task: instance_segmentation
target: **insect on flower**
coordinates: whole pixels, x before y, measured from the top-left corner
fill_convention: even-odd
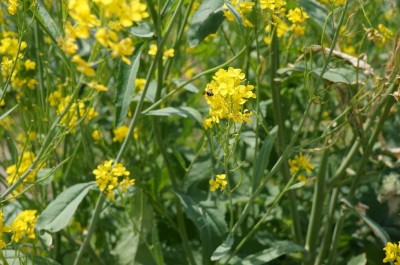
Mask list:
[[[207,89],[203,92],[203,95],[206,95],[212,97],[210,96],[214,96],[214,93],[211,91],[213,90]]]

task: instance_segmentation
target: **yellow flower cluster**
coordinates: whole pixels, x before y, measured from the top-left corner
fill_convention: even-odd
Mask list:
[[[366,29],[367,33],[368,33],[367,37],[374,42],[380,44],[384,44],[391,40],[393,36],[393,32],[382,24],[378,24],[378,29],[372,28]]]
[[[10,15],[15,15],[17,11],[18,7],[18,0],[9,0],[6,2],[7,8],[8,6],[8,11]]]
[[[3,213],[4,212],[0,211],[0,249],[4,249],[2,248],[6,247],[6,244],[3,239],[3,234],[6,233],[11,232],[11,230],[10,226],[4,225]]]
[[[306,178],[307,179],[302,173],[306,172],[307,173],[311,173],[314,167],[313,166],[304,155],[300,154],[301,155],[296,155],[294,159],[293,160],[289,160],[290,172],[293,174],[298,174],[297,178],[298,178],[299,181],[306,182]]]
[[[93,173],[96,177],[96,183],[99,187],[100,191],[105,193],[105,195],[108,199],[112,201],[115,199],[114,194],[114,189],[120,188],[122,192],[127,192],[127,187],[135,185],[135,179],[129,179],[130,172],[126,170],[126,168],[120,163],[114,163],[113,160],[107,160],[102,165],[98,165],[97,169],[93,170]]]
[[[127,126],[123,125],[121,125],[113,130],[114,137],[113,137],[112,141],[114,142],[118,142],[122,143],[126,137],[129,131],[129,128]]]
[[[12,184],[16,182],[20,177],[22,174],[26,172],[33,162],[34,158],[35,160],[35,155],[31,152],[24,152],[20,157],[17,164],[14,164],[6,168],[7,177],[6,179],[7,183],[11,185]],[[32,170],[24,180],[24,182],[30,183],[34,181],[35,181],[36,175],[36,170]]]
[[[305,31],[305,27],[304,25],[305,21],[309,18],[308,14],[301,8],[296,8],[288,10],[286,17],[292,24],[289,26],[284,20],[277,16],[273,16],[273,26],[275,24],[277,37],[280,38],[286,34],[287,32],[291,32],[296,35],[301,36],[299,35],[304,35]],[[264,41],[266,44],[270,44],[271,40],[270,36],[264,37]],[[271,24],[268,24],[265,28],[266,33],[271,33]]]
[[[346,3],[346,0],[321,0],[319,1],[325,4],[333,4],[333,6],[336,6],[334,7],[342,5]]]
[[[22,238],[26,237],[31,239],[35,239],[35,235],[34,231],[35,225],[38,219],[38,217],[36,214],[36,210],[25,210],[18,215],[12,223],[11,226],[11,230],[13,234],[12,240],[15,242],[19,242]]]
[[[398,245],[390,242],[388,242],[385,248],[382,249],[385,250],[385,257],[383,260],[384,263],[393,262],[394,265],[400,265],[400,241]]]
[[[169,49],[165,49],[163,53],[163,60],[165,60],[170,57],[170,58],[174,57],[174,49],[170,48]],[[151,44],[149,49],[148,54],[154,58],[157,52],[158,48],[156,44]]]
[[[260,0],[260,5],[261,9],[266,9],[276,14],[284,13],[285,11],[284,5],[285,7],[286,5],[286,1],[282,0]]]
[[[210,187],[210,191],[213,192],[218,189],[220,188],[222,192],[224,190],[227,184],[226,175],[227,174],[219,174],[221,175],[216,175],[215,180],[211,179],[212,180],[209,180]]]
[[[240,15],[242,19],[244,26],[249,27],[253,27],[253,24],[246,18],[246,14],[251,13],[253,8],[255,4],[254,2],[244,2],[237,0],[233,0],[229,2],[233,5]],[[224,10],[224,15],[227,19],[229,21],[234,21],[235,19],[233,12],[229,9],[228,8],[225,3],[224,8],[227,10]]]
[[[62,124],[67,127],[71,128],[71,132],[75,133],[75,128],[78,124],[78,121],[82,119],[82,120],[89,121],[93,119],[98,116],[98,114],[95,110],[94,108],[85,106],[85,104],[81,101],[80,101],[76,103],[73,103],[69,109],[67,114],[65,114],[61,120],[61,124]],[[59,115],[64,111],[67,106],[67,105],[71,98],[71,96],[67,96],[67,97],[62,98],[58,104],[57,107],[56,113]]]
[[[112,57],[120,57],[125,63],[130,64],[130,60],[126,57],[131,55],[134,51],[133,42],[131,38],[120,38],[118,32],[122,31],[124,27],[131,27],[133,23],[138,22],[150,16],[146,11],[147,5],[139,2],[139,0],[94,0],[95,6],[88,0],[70,0],[68,3],[68,11],[70,16],[74,21],[74,25],[70,22],[66,22],[64,31],[65,33],[64,38],[58,40],[61,48],[67,53],[71,55],[75,55],[78,49],[77,38],[86,39],[90,37],[91,28],[96,30],[94,36],[98,43],[105,48],[110,50]],[[82,58],[73,56],[73,62],[78,63],[78,70],[88,76],[93,76],[95,73],[91,63],[86,62]],[[96,14],[92,13],[92,9],[97,10],[102,20],[100,21]]]
[[[222,69],[218,70],[214,76],[212,81],[207,85],[204,93],[206,101],[210,106],[209,114],[212,116],[204,121],[205,128],[209,128],[212,123],[219,123],[220,119],[231,119],[235,122],[244,122],[251,123],[249,117],[252,116],[252,112],[246,109],[243,110],[243,106],[249,98],[256,98],[256,95],[252,91],[255,87],[251,85],[241,85],[245,80],[245,74],[241,72],[241,70],[230,67],[226,70]]]

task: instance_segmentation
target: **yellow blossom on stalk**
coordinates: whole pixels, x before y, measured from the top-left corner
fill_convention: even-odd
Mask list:
[[[37,210],[26,210],[19,213],[13,222],[12,222],[11,226],[11,230],[13,233],[12,239],[14,242],[18,242],[24,237],[31,238],[29,239],[34,239],[35,237],[35,233],[34,231],[35,225],[39,217],[39,216],[36,215]]]
[[[156,54],[158,49],[156,44],[151,44],[148,53],[150,56],[155,56]]]
[[[5,37],[0,40],[0,54],[7,55],[14,59],[17,57],[19,47],[20,47],[20,51],[19,58],[22,58],[23,56],[22,51],[26,49],[27,45],[28,44],[24,41],[21,42],[21,45],[19,45],[19,42],[17,38],[13,37]]]
[[[90,34],[90,28],[101,25],[97,17],[90,12],[90,4],[88,0],[68,0],[68,6],[69,14],[77,23],[74,28],[75,36],[81,38],[88,38]]]
[[[313,168],[315,168],[313,166],[304,155],[300,154],[301,155],[296,155],[294,159],[293,160],[289,160],[290,172],[293,174],[298,174],[297,179],[302,182],[307,182],[306,179],[306,178],[302,173],[301,175],[302,172],[311,173]]]
[[[129,65],[132,62],[125,56],[130,56],[133,52],[134,51],[133,42],[130,38],[124,38],[126,39],[122,39],[120,42],[116,43],[110,42],[109,44],[112,51],[111,54],[114,57],[121,56],[122,61]]]
[[[2,249],[6,247],[6,244],[3,239],[3,234],[11,231],[11,227],[7,225],[4,225],[3,213],[4,212],[0,211],[0,249]]]
[[[100,191],[105,193],[105,195],[109,200],[113,201],[115,197],[114,196],[114,190],[119,187],[123,193],[127,191],[127,187],[135,185],[135,179],[129,179],[130,172],[120,163],[115,164],[112,160],[107,160],[102,165],[98,165],[97,169],[93,170],[93,173],[96,177],[96,183],[99,187]]]
[[[253,27],[253,24],[244,16],[248,13],[251,13],[252,9],[255,4],[254,2],[242,2],[238,0],[233,0],[229,2],[233,5],[240,15],[242,19],[243,23],[246,27]],[[224,7],[228,10],[224,10],[224,15],[227,19],[229,21],[234,21],[235,19],[233,12],[229,9],[228,8],[225,3]]]
[[[216,175],[216,177],[214,181],[213,179],[209,180],[210,188],[211,193],[219,188],[223,191],[227,185],[226,174],[219,174],[221,175]]]
[[[102,46],[107,47],[111,45],[109,44],[115,43],[118,41],[118,37],[117,33],[107,28],[101,28],[96,31],[95,36],[96,39]]]
[[[393,32],[382,24],[380,24],[379,23],[378,28],[382,35],[382,42],[383,44],[390,40],[392,38],[393,34]]]
[[[0,120],[0,128],[2,128],[7,131],[9,131],[10,130],[13,123],[13,120],[8,116],[5,117],[1,119]]]
[[[14,184],[20,177],[23,174],[27,171],[32,164],[34,159],[35,159],[35,155],[31,152],[24,152],[20,157],[18,161],[18,163],[12,165],[6,168],[6,172],[7,176],[6,180],[9,185]],[[24,180],[24,182],[30,183],[34,181],[36,177],[36,170],[32,170],[27,176]]]
[[[78,71],[90,77],[95,75],[95,70],[92,68],[93,64],[87,62],[80,57],[80,55],[76,54],[78,55],[74,55],[71,60],[72,62],[77,63],[77,71]]]
[[[114,138],[111,140],[114,142],[118,142],[122,143],[127,135],[129,131],[129,128],[127,126],[123,125],[118,127],[113,130]]]
[[[213,119],[211,118],[207,118],[203,120],[203,125],[206,130],[212,127],[213,121]]]
[[[35,70],[36,64],[36,63],[28,59],[28,60],[25,61],[24,64],[26,70]]]
[[[80,120],[84,120],[88,121],[93,119],[98,116],[98,114],[95,110],[94,108],[85,106],[84,102],[80,101],[79,102],[73,103],[72,104],[67,113],[62,117],[61,122],[64,126],[69,127],[73,133],[75,132],[75,128],[78,124],[79,119]],[[68,104],[71,98],[71,96],[67,96],[61,100],[62,101],[58,103],[56,112],[59,116],[64,111]]]
[[[7,4],[8,8],[8,11],[10,15],[15,15],[17,11],[18,7],[18,0],[8,0],[6,4]]]
[[[142,78],[136,78],[135,81],[135,91],[138,92],[139,92],[143,90],[146,83],[146,79]]]
[[[106,18],[114,17],[118,18],[120,24],[125,27],[130,27],[135,22],[139,22],[148,17],[149,17],[149,13],[146,11],[147,5],[142,3],[138,0],[94,0],[94,2],[101,6],[104,12]]]
[[[304,23],[306,19],[310,18],[309,17],[307,13],[301,8],[297,8],[289,10],[286,16],[288,19],[290,21],[295,24],[298,23]]]
[[[2,107],[6,105],[6,103],[4,99],[1,99],[0,102],[0,107]]]
[[[91,82],[87,85],[90,87],[100,92],[104,92],[108,91],[108,88],[105,86],[98,83],[94,81],[92,82]]]
[[[390,242],[387,242],[387,244],[385,248],[382,249],[385,250],[385,257],[383,260],[384,263],[391,262],[395,262],[392,264],[396,265],[400,265],[400,241],[398,245],[397,245]]]
[[[174,57],[174,49],[171,48],[166,50],[163,52],[163,59],[166,60],[169,56],[170,58]]]
[[[345,4],[346,2],[346,0],[319,0],[323,3],[327,4],[330,3],[328,4],[333,4],[335,7],[341,5]]]
[[[249,117],[252,116],[252,112],[247,110],[243,106],[249,98],[256,98],[256,95],[252,91],[255,87],[251,85],[241,85],[245,80],[245,74],[241,72],[241,70],[230,67],[226,70],[222,69],[218,70],[214,76],[212,81],[207,85],[204,93],[206,101],[210,106],[209,113],[214,123],[219,123],[220,119],[231,119],[235,122],[244,122],[251,123]]]
[[[286,5],[286,1],[282,0],[260,0],[260,5],[261,9],[267,9],[277,14],[282,13],[285,11],[284,6]]]
[[[99,130],[94,130],[91,135],[94,140],[96,141],[100,140],[101,136],[101,134]]]

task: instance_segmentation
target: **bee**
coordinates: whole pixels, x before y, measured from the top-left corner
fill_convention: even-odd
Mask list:
[[[211,90],[207,89],[203,92],[203,95],[211,96],[210,97],[214,95],[214,94]]]

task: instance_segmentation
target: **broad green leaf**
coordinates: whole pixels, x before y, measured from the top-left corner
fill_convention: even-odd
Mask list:
[[[367,260],[366,253],[363,253],[359,255],[351,258],[347,264],[348,265],[365,265],[367,264]]]
[[[189,191],[190,196],[179,192],[175,192],[182,204],[184,211],[189,219],[194,223],[200,235],[202,245],[203,257],[204,260],[209,260],[212,254],[224,237],[228,231],[228,228],[225,219],[226,206],[218,201],[202,200],[200,194],[196,194],[196,191]]]
[[[217,248],[213,253],[210,260],[215,261],[219,260],[228,254],[232,247],[234,242],[234,238],[232,234],[230,232],[227,237],[221,245],[217,247]]]
[[[275,139],[275,135],[272,135],[264,140],[264,142],[258,155],[257,159],[253,173],[253,189],[255,189],[259,184],[259,183],[264,171],[267,167],[269,163],[271,151],[272,151],[273,145]]]
[[[62,36],[61,32],[59,28],[51,16],[43,5],[41,1],[37,1],[37,11],[35,15],[42,27],[50,36],[53,40],[55,42]]]
[[[134,57],[131,61],[131,65],[127,65],[126,63],[121,62],[122,66],[120,71],[120,81],[117,87],[117,92],[115,100],[116,110],[116,127],[122,124],[124,120],[128,113],[130,104],[134,93],[135,83],[137,73],[139,68],[140,62],[141,49],[136,53],[135,53]]]
[[[352,209],[354,213],[360,217],[370,228],[373,233],[382,241],[383,245],[386,245],[390,240],[390,239],[387,233],[381,226],[364,214],[361,213],[355,209],[354,205],[344,198],[342,198],[341,201],[343,203],[348,207]]]
[[[357,76],[355,70],[350,69],[341,67],[343,68],[333,68],[329,69],[325,72],[324,73],[322,77],[326,80],[327,80],[334,83],[342,83],[352,85],[350,84],[355,84],[357,81]],[[314,69],[313,71],[316,76],[320,75],[322,69]],[[364,79],[362,74],[360,72],[358,76],[360,82]]]
[[[44,265],[60,265],[59,263],[49,258],[47,258],[39,256],[35,256],[30,253],[28,254],[22,253],[21,251],[9,250],[2,250],[2,254],[4,258],[5,259],[1,258],[0,259],[1,264],[16,265],[39,265],[37,264]]]
[[[72,218],[76,211],[79,205],[88,192],[95,184],[94,182],[90,182],[86,183],[81,183],[70,187],[64,191],[51,202],[41,214],[37,222],[36,227],[38,231],[44,230],[50,232],[56,232],[61,230],[66,227]]]
[[[188,34],[189,40],[189,46],[194,47],[201,43],[208,35],[215,33],[220,25],[223,21],[224,17],[222,9],[224,2],[223,0],[205,0],[195,12],[190,23]]]
[[[278,258],[283,255],[290,253],[300,252],[305,251],[303,247],[293,243],[289,241],[281,241],[276,243],[273,247],[269,248],[255,254],[249,255],[239,262],[235,263],[235,265],[262,265],[275,259]]]
[[[150,38],[154,36],[155,34],[152,30],[151,26],[147,23],[139,23],[138,26],[133,27],[131,28],[130,33],[134,35],[135,36],[142,38]]]
[[[186,90],[193,93],[197,93],[199,92],[198,88],[193,85],[194,84],[189,83],[182,87]],[[173,78],[172,81],[172,82],[178,86],[182,85],[182,84],[186,82],[182,80],[177,78]]]
[[[193,118],[201,124],[202,122],[202,117],[200,113],[200,112],[193,108],[187,107],[176,107],[178,108],[172,107],[166,107],[166,108],[155,110],[150,111],[145,115],[156,116],[178,116],[186,118],[190,117]]]
[[[298,182],[288,187],[286,191],[293,190],[303,187],[305,184],[304,182]]]

